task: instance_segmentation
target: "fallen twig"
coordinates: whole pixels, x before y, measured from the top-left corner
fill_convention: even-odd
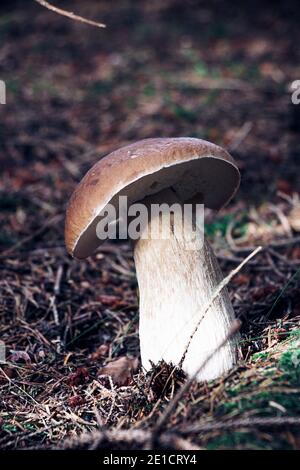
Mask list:
[[[34,0],[38,3],[44,7],[56,13],[69,18],[73,20],[77,21],[94,26],[101,28],[105,28],[106,26],[105,24],[90,20],[75,14],[72,12],[67,11],[57,7],[44,0]]]
[[[270,247],[275,248],[279,248],[283,247],[290,246],[300,243],[300,236],[294,236],[296,237],[275,241],[276,242],[271,242],[266,245],[261,247],[262,250],[268,250]],[[231,250],[238,253],[246,253],[255,249],[255,247],[253,246],[240,246],[242,247],[234,246],[236,247],[231,247]]]
[[[107,447],[108,443],[110,446],[117,445],[121,443],[129,444],[133,443],[145,448],[151,437],[151,431],[138,429],[134,430],[129,429],[125,430],[111,429],[113,430],[97,431],[83,434],[76,438],[67,440],[63,444],[63,449],[85,448],[94,450],[98,448]],[[164,433],[159,438],[159,444],[163,447],[178,450],[200,450],[199,446],[189,441],[174,433]]]

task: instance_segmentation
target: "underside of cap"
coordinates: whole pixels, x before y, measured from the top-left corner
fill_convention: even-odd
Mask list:
[[[65,239],[68,252],[77,258],[86,258],[103,242],[97,237],[96,228],[108,203],[113,204],[117,212],[119,196],[128,196],[128,206],[158,192],[171,187],[183,202],[192,200],[213,209],[219,209],[225,205],[237,191],[240,180],[239,170],[231,156],[222,148],[204,140],[192,138],[161,138],[157,139],[146,139],[118,149],[100,160],[92,167],[79,184],[70,199],[67,209],[65,227]]]

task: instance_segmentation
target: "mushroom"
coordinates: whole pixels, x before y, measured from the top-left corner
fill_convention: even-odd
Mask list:
[[[167,239],[163,238],[140,237],[134,241],[134,255],[140,298],[140,318],[139,329],[142,364],[146,371],[161,360],[181,365],[187,375],[192,375],[198,368],[200,363],[226,338],[235,316],[227,289],[223,289],[219,296],[213,301],[206,315],[199,321],[205,307],[222,279],[222,275],[216,258],[202,231],[195,228],[195,210],[191,223],[184,227],[197,249],[187,249],[186,238],[174,231],[174,218],[165,219],[164,213],[153,215],[152,211],[142,229],[142,233],[150,233],[153,228],[160,232],[162,221],[166,220],[170,227],[170,235]],[[127,196],[129,209],[135,202],[142,202],[148,208],[161,203],[173,204],[184,209],[184,203],[203,204],[210,209],[221,209],[237,191],[240,180],[239,171],[233,159],[225,150],[209,142],[194,138],[157,138],[142,140],[114,151],[97,162],[88,172],[74,191],[67,208],[65,230],[66,247],[69,253],[79,259],[89,256],[103,242],[97,231],[97,226],[104,216],[109,205],[116,208],[116,223],[120,216],[118,205],[121,196]],[[228,341],[209,361],[197,376],[198,381],[213,379],[227,371],[237,362],[237,336]]]

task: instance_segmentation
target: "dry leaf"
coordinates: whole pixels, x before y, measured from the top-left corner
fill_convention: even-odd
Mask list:
[[[293,189],[291,186],[290,182],[287,181],[282,179],[279,179],[277,182],[277,190],[281,192],[286,194],[291,195],[293,194]]]
[[[76,396],[69,397],[68,400],[68,405],[72,408],[78,407],[79,406],[83,404],[84,404],[85,401],[83,397],[79,395],[74,395]]]
[[[31,363],[31,359],[29,355],[26,351],[19,351],[13,350],[12,349],[10,358],[11,362],[26,362],[24,363],[29,364]]]
[[[89,378],[89,372],[87,368],[85,367],[79,367],[75,372],[70,374],[67,379],[67,383],[71,386],[77,386],[85,383],[88,382]]]
[[[249,276],[245,274],[239,273],[232,281],[232,282],[234,285],[241,286],[249,283],[250,281],[250,276]]]
[[[293,259],[291,260],[299,260],[300,258],[300,247],[295,247],[292,252],[291,258]]]
[[[113,308],[123,307],[127,306],[127,303],[119,297],[118,297],[114,295],[110,295],[102,294],[104,295],[99,295],[97,298],[98,301],[99,299],[103,306],[107,306]]]
[[[133,374],[137,371],[138,367],[138,358],[130,358],[123,356],[109,363],[105,366],[99,370],[99,375],[103,375],[110,376],[115,384],[118,386],[123,386],[128,385],[131,381]]]
[[[92,361],[96,361],[102,359],[106,356],[109,350],[109,346],[106,344],[101,344],[97,349],[97,350],[90,354],[90,357]]]
[[[108,295],[102,294],[104,295],[99,295],[98,298],[101,302],[103,305],[108,306],[114,306],[120,299],[117,297],[113,295]]]

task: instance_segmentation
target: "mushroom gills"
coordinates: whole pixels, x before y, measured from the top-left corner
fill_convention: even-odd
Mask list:
[[[222,278],[220,267],[211,247],[200,230],[194,230],[195,225],[194,221],[187,227],[185,222],[184,233],[175,230],[169,214],[159,214],[159,216],[151,217],[145,230],[161,230],[162,222],[170,225],[169,239],[140,238],[134,245],[134,254],[140,299],[140,347],[143,367],[147,370],[162,360],[175,365],[180,363],[187,346],[190,341],[182,366],[189,377],[194,374],[202,363],[219,345],[226,337],[235,316],[226,286],[212,303],[191,340],[190,339],[196,327]],[[196,376],[198,381],[214,379],[232,368],[237,359],[237,336],[228,341],[209,361]],[[182,204],[172,190],[167,190],[144,200],[149,209],[153,203],[163,202]],[[193,244],[187,245],[187,229]]]

